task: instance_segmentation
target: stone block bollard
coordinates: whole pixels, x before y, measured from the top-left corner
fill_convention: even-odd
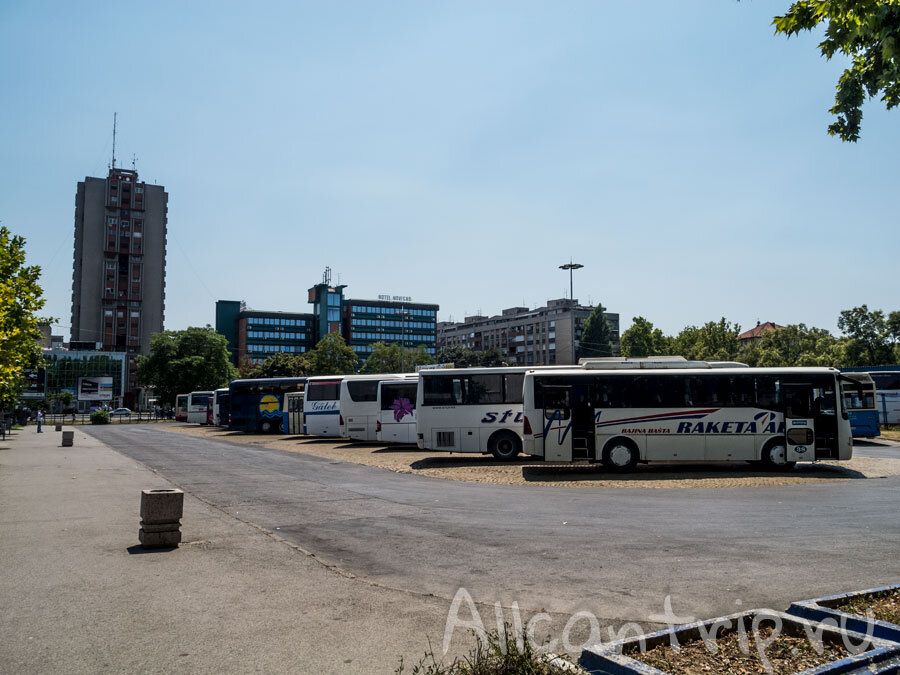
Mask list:
[[[61,432],[63,429],[63,427],[62,423],[56,423],[55,426],[55,431],[57,432]]]
[[[141,545],[145,548],[152,548],[175,547],[181,542],[180,522],[183,512],[183,504],[184,492],[179,489],[142,490],[140,511],[141,517],[141,528],[139,532],[139,538]]]
[[[74,431],[62,431],[62,447],[72,447],[74,440]]]

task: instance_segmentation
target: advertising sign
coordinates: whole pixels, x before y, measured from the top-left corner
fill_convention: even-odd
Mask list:
[[[78,380],[78,401],[111,401],[113,392],[113,377],[80,377]]]
[[[40,399],[45,397],[46,372],[44,368],[38,368],[36,369],[25,369],[24,374],[27,384],[20,397],[24,399],[29,398]]]

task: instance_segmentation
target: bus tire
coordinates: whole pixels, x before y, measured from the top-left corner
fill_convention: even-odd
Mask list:
[[[491,436],[489,443],[489,449],[494,458],[499,461],[511,461],[517,457],[521,451],[521,439],[514,433],[510,431],[500,431]]]
[[[263,420],[260,424],[260,431],[266,434],[271,433],[275,431],[275,427],[274,423],[268,420]]]
[[[785,441],[778,439],[771,439],[763,448],[761,459],[761,463],[767,468],[771,470],[787,470],[791,469],[795,466],[796,462],[792,462],[786,461],[786,450]]]
[[[605,467],[614,472],[628,472],[633,471],[639,460],[639,452],[637,447],[631,440],[624,438],[617,438],[608,442],[603,450],[602,457],[602,461]]]

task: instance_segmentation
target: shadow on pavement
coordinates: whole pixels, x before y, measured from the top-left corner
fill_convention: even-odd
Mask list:
[[[527,466],[522,469],[523,479],[534,482],[567,480],[572,481],[586,481],[595,480],[628,482],[637,480],[645,481],[696,480],[731,478],[735,479],[778,477],[835,479],[841,480],[852,479],[866,479],[865,474],[842,466],[820,464],[816,465],[800,465],[790,470],[779,471],[773,470],[762,470],[752,464],[745,467],[728,464],[695,465],[689,464],[677,466],[663,464],[645,465],[638,466],[632,473],[621,473],[609,472],[600,464],[574,466],[553,464],[542,466]]]
[[[177,546],[160,548],[144,548],[142,545],[138,544],[129,547],[125,550],[131,555],[149,554],[170,552],[179,548]]]

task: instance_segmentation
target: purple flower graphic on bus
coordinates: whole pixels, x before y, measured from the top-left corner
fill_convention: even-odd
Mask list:
[[[394,418],[396,422],[400,422],[406,415],[412,415],[414,411],[413,406],[409,399],[405,398],[399,398],[392,403],[391,408],[394,412]]]

